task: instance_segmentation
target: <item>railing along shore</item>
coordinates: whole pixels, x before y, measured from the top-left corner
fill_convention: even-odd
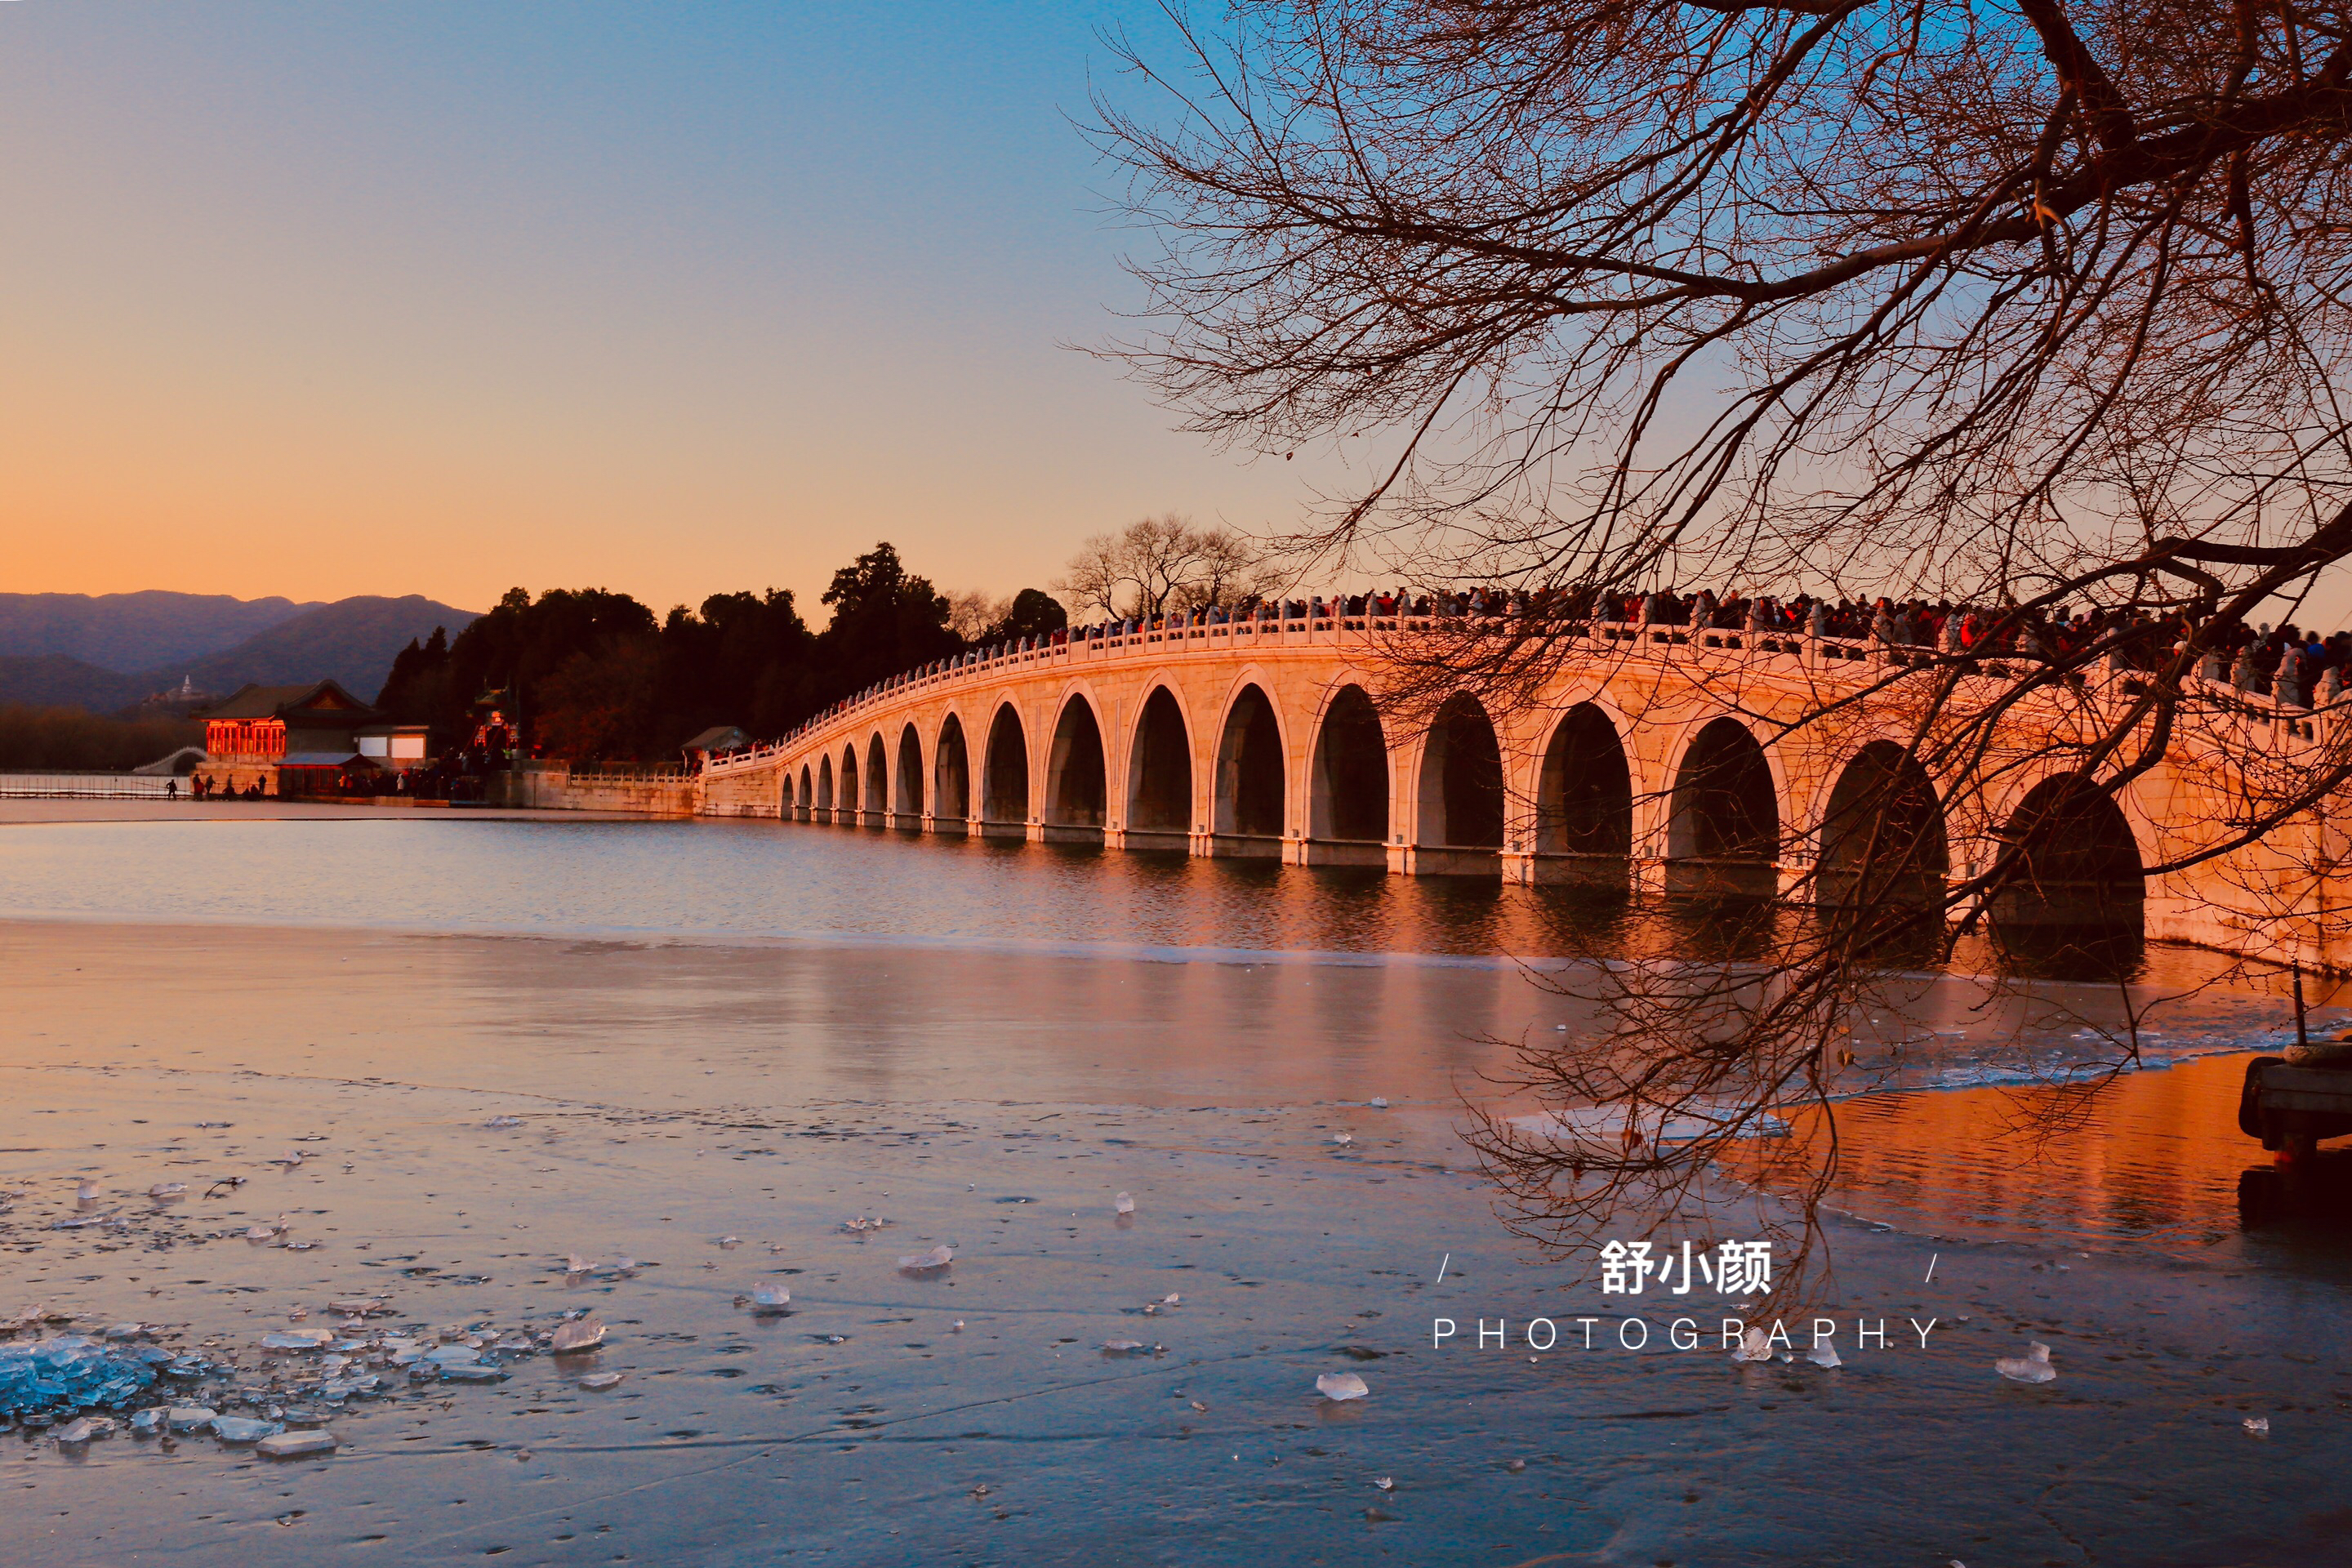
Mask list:
[[[181,795],[188,794],[186,784],[172,776],[89,772],[42,772],[0,773],[0,798],[121,798],[154,799],[168,798],[175,784]]]

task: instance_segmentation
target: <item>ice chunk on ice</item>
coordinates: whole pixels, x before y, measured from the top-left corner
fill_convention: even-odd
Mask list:
[[[156,1183],[150,1187],[148,1194],[152,1199],[163,1200],[183,1195],[186,1190],[186,1183]]]
[[[490,1130],[506,1130],[522,1126],[521,1119],[511,1115],[499,1115],[492,1118],[484,1125]]]
[[[1117,1194],[1115,1201],[1115,1212],[1120,1215],[1132,1215],[1136,1209],[1136,1202],[1130,1194],[1125,1192],[1121,1192]]]
[[[256,1445],[256,1452],[268,1458],[294,1458],[333,1451],[339,1441],[332,1433],[325,1430],[283,1432],[262,1439]]]
[[[1366,1397],[1369,1393],[1368,1385],[1360,1375],[1352,1373],[1322,1373],[1316,1379],[1316,1388],[1325,1397],[1336,1403]]]
[[[111,1433],[117,1425],[112,1419],[102,1417],[79,1417],[56,1432],[56,1440],[59,1446],[75,1447],[86,1444],[93,1439]]]
[[[156,1373],[137,1350],[111,1348],[81,1335],[55,1335],[40,1340],[0,1344],[0,1416],[29,1414],[58,1407],[112,1407],[125,1404],[152,1385]]]
[[[215,1436],[226,1443],[236,1444],[254,1443],[276,1434],[283,1429],[278,1422],[221,1415],[213,1420],[212,1428]]]
[[[1769,1363],[1772,1358],[1773,1352],[1769,1343],[1766,1331],[1759,1327],[1748,1327],[1743,1334],[1740,1345],[1732,1352],[1731,1359],[1736,1363]]]
[[[78,1184],[76,1196],[79,1202],[88,1203],[97,1201],[100,1195],[100,1187],[95,1179],[84,1178]]]
[[[2000,1375],[2012,1381],[2028,1384],[2042,1384],[2054,1380],[2057,1374],[2051,1362],[2051,1347],[2040,1342],[2032,1342],[2025,1357],[2000,1358],[1995,1363],[1996,1369]]]
[[[585,1375],[579,1380],[579,1386],[593,1391],[604,1391],[614,1387],[623,1381],[625,1373],[607,1372]]]
[[[2242,1422],[2242,1428],[2250,1434],[2261,1436],[2268,1436],[2270,1433],[2270,1422],[2267,1416],[2245,1418]]]
[[[207,1429],[219,1414],[211,1408],[198,1405],[170,1407],[165,1414],[165,1423],[172,1432],[190,1433]]]
[[[1101,1348],[1106,1353],[1123,1355],[1135,1353],[1150,1348],[1140,1342],[1122,1339],[1106,1342]]]
[[[1369,1103],[1371,1108],[1384,1110],[1389,1108],[1390,1102],[1384,1096],[1374,1096]]]
[[[595,1349],[604,1341],[606,1327],[593,1314],[578,1319],[566,1321],[558,1324],[551,1334],[551,1350],[559,1354],[581,1352]]]
[[[898,1260],[898,1268],[904,1271],[917,1273],[931,1272],[950,1267],[953,1260],[953,1249],[950,1245],[942,1244],[922,1253],[902,1256]]]
[[[1825,1342],[1809,1352],[1806,1359],[1814,1364],[1826,1368],[1836,1368],[1843,1364],[1833,1344]]]
[[[426,1352],[423,1358],[425,1362],[443,1366],[466,1365],[480,1363],[480,1352],[476,1348],[462,1344],[453,1344],[436,1348]]]
[[[781,1311],[790,1305],[791,1296],[789,1289],[782,1285],[762,1282],[755,1286],[751,1293],[752,1307],[755,1313],[768,1313]]]
[[[273,1332],[264,1335],[261,1342],[263,1348],[284,1351],[305,1351],[320,1349],[331,1343],[335,1336],[331,1330],[291,1330]]]

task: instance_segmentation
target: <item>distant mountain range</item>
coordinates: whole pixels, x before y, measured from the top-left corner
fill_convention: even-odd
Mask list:
[[[0,700],[114,712],[192,679],[195,687],[226,696],[248,681],[280,683],[333,678],[362,700],[373,700],[399,649],[441,626],[454,637],[477,614],[418,596],[357,596],[326,604],[145,592],[110,595],[0,595]]]

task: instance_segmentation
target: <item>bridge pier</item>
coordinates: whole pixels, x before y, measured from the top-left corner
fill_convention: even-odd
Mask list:
[[[1392,874],[1421,877],[1462,877],[1499,878],[1502,872],[1502,854],[1495,848],[1451,846],[1402,845],[1390,847],[1386,852],[1389,869]]]
[[[1636,861],[1623,855],[1578,854],[1507,850],[1500,855],[1502,879],[1507,883],[1527,886],[1584,886],[1597,889],[1629,889],[1636,881]]]
[[[1107,847],[1136,852],[1192,854],[1191,835],[1180,829],[1148,829],[1129,827],[1113,827],[1106,831],[1104,840]]]
[[[1285,842],[1283,857],[1285,863],[1301,866],[1343,866],[1388,868],[1389,853],[1387,847],[1375,840],[1350,841],[1297,838]]]

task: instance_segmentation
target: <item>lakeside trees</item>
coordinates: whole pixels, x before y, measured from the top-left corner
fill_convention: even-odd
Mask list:
[[[832,613],[823,632],[812,632],[788,589],[712,595],[697,607],[675,606],[662,619],[630,595],[597,589],[510,590],[495,607],[450,640],[440,631],[398,654],[377,701],[395,721],[433,723],[446,742],[471,734],[475,700],[494,691],[509,694],[527,746],[577,760],[671,760],[686,739],[716,724],[738,724],[754,735],[779,735],[825,704],[907,667],[961,651],[967,639],[950,625],[950,603],[925,578],[911,573],[886,541],[836,572],[821,601]],[[1066,621],[1057,602],[1032,588],[1001,609],[999,623],[981,628],[986,638],[1029,634]]]
[[[1319,441],[1358,458],[1369,476],[1287,542],[1301,558],[1395,574],[1434,589],[1498,583],[1553,607],[1694,584],[1729,597],[1809,593],[1958,607],[1979,637],[1874,661],[1876,695],[1910,713],[1896,755],[1840,810],[1864,823],[1903,820],[1903,780],[1966,775],[2022,705],[2073,713],[2075,738],[2037,762],[2106,801],[2179,757],[2184,736],[2234,748],[2247,798],[2197,857],[2265,840],[2332,842],[2303,831],[2352,775],[2339,724],[2277,766],[2270,680],[2210,681],[2352,552],[2352,24],[2339,6],[2010,0],[1986,6],[1799,0],[1693,6],[1659,0],[1262,0],[1186,34],[1186,57],[1127,64],[1167,96],[1158,117],[1101,104],[1098,142],[1130,175],[1129,208],[1160,242],[1133,267],[1150,292],[1143,336],[1118,348],[1196,431],[1273,455]],[[1848,898],[1839,920],[1779,920],[1733,970],[1682,961],[1612,972],[1620,1037],[1528,1051],[1526,1087],[1550,1102],[1614,1103],[1712,1129],[1675,1145],[1530,1142],[1493,1128],[1487,1148],[1533,1234],[1559,1240],[1622,1201],[1671,1205],[1713,1161],[1732,1162],[1773,1100],[1829,1102],[1846,1029],[1892,954],[1942,955],[2061,852],[2079,812],[2024,821],[2020,842],[1939,879],[1930,899]],[[1507,636],[1468,616],[1392,648],[1389,700],[1424,716],[1465,686],[1507,704],[1558,667],[1561,617],[1523,617]],[[1904,834],[1870,832],[1840,875],[1864,888],[1907,880]],[[1846,724],[1850,703],[1766,729],[1772,742]],[[2280,898],[2283,932],[2334,919]],[[2032,650],[1988,681],[1979,648]],[[2088,635],[2057,647],[2041,634],[2062,612]],[[1827,902],[1808,871],[1789,901]]]

